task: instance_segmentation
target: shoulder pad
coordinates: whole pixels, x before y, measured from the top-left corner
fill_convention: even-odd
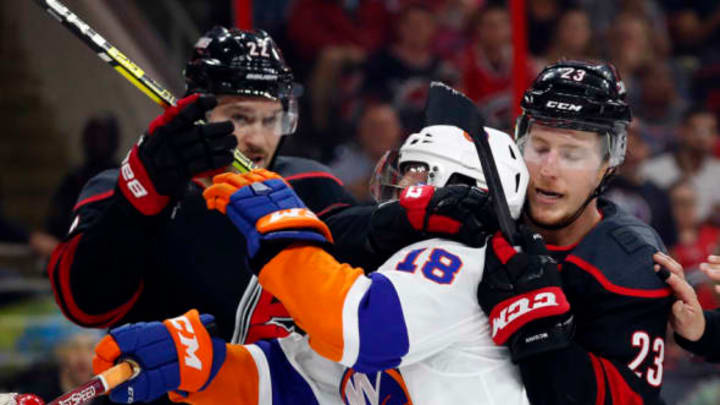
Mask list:
[[[627,291],[631,296],[633,292],[624,289],[654,291],[658,296],[662,295],[659,290],[667,291],[667,286],[656,275],[653,269],[654,263],[652,256],[657,251],[667,251],[657,233],[648,225],[620,209],[614,204],[604,201],[601,206],[605,218],[589,233],[582,240],[566,259],[586,271],[590,272],[601,284],[608,283],[605,287],[617,287],[616,291]],[[644,292],[638,296],[648,296]],[[599,280],[602,276],[606,280]]]
[[[115,188],[120,169],[108,169],[91,178],[84,186],[79,195],[74,210],[86,204],[96,200],[103,199],[103,195],[110,196]]]

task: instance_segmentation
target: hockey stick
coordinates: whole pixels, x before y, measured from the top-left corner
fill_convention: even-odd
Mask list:
[[[139,374],[140,368],[138,364],[130,360],[126,360],[117,364],[111,368],[97,375],[84,384],[67,392],[46,405],[78,405],[83,404],[107,393],[119,385],[133,378]]]
[[[63,4],[56,0],[35,0],[35,2],[88,46],[105,62],[113,68],[152,100],[164,107],[175,105],[176,99],[171,92],[150,77],[133,62]],[[253,162],[236,149],[234,153],[234,160],[231,166],[240,173],[248,172],[256,167]]]
[[[516,229],[515,223],[511,215],[497,169],[488,141],[488,135],[484,128],[484,120],[475,104],[462,93],[440,82],[431,82],[425,112],[426,125],[453,125],[465,131],[471,137],[476,148],[492,201],[501,231],[510,244],[514,245]]]

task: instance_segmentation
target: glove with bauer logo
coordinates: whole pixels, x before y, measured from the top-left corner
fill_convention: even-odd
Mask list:
[[[206,200],[208,209],[215,209],[226,214],[246,239],[246,246],[251,268],[257,275],[264,265],[278,253],[290,244],[297,241],[317,243],[332,243],[332,236],[326,224],[307,208],[294,191],[278,174],[262,169],[256,169],[246,174],[225,173],[214,177],[212,185],[204,191],[203,195]]]
[[[513,248],[499,232],[492,237],[486,252],[486,260],[483,278],[478,289],[478,298],[480,305],[489,318],[492,339],[499,345],[507,345],[511,352],[514,363],[533,355],[565,347],[570,344],[574,329],[573,320],[569,304],[563,291],[558,265],[549,254],[541,237],[525,225],[520,225],[518,231],[522,252]]]
[[[133,379],[120,385],[111,391],[110,396],[112,401],[121,403],[148,402],[172,391],[175,398],[190,392],[198,392],[206,388],[218,372],[224,362],[226,355],[226,343],[218,338],[211,337],[207,329],[214,321],[213,316],[207,314],[199,315],[197,310],[193,309],[181,316],[160,322],[145,322],[124,325],[113,329],[96,346],[93,361],[94,374],[98,374],[111,367],[118,361],[131,359],[138,363],[141,369],[140,373]]]
[[[237,140],[233,134],[233,125],[230,121],[206,124],[196,122],[205,119],[206,113],[218,105],[214,96],[195,94],[179,100],[177,105],[168,108],[150,124],[148,131],[131,150],[122,162],[118,186],[125,198],[140,212],[145,215],[156,215],[167,206],[171,197],[181,197],[192,177],[214,175],[233,161],[233,150],[237,145]]]
[[[374,251],[392,253],[410,244],[429,237],[436,236],[452,239],[473,247],[484,246],[488,234],[494,233],[499,227],[492,206],[489,194],[483,190],[463,184],[454,184],[439,188],[428,185],[407,187],[401,194],[399,200],[381,204],[373,213],[370,224],[369,241]]]

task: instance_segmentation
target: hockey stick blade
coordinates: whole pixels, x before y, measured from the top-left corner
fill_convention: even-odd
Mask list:
[[[149,76],[137,65],[67,7],[58,0],[34,0],[35,3],[65,27],[97,54],[99,58],[112,67],[127,80],[152,100],[165,108],[176,104],[176,98],[171,92]],[[241,173],[248,172],[256,167],[253,162],[236,149],[234,153],[234,159],[231,165],[234,170]]]
[[[492,152],[489,145],[487,133],[484,129],[484,120],[474,102],[468,98],[462,93],[440,82],[431,82],[425,112],[425,126],[436,125],[450,125],[458,127],[470,135],[476,148],[492,201],[501,231],[510,244],[514,245],[516,229],[516,225],[511,215]]]

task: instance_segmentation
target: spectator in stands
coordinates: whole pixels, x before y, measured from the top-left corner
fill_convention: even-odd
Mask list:
[[[291,8],[287,28],[288,39],[293,43],[300,57],[307,63],[311,63],[325,47],[349,47],[358,49],[366,53],[373,52],[386,41],[389,16],[384,2],[377,0],[344,1],[340,0],[298,0]]]
[[[402,129],[396,112],[391,103],[370,101],[366,105],[360,117],[357,127],[355,142],[343,145],[338,148],[338,155],[330,166],[332,170],[345,184],[345,188],[351,192],[358,201],[371,201],[368,186],[370,177],[376,164],[385,152],[398,147],[402,138]]]
[[[699,221],[697,214],[698,195],[692,183],[685,179],[681,179],[670,187],[669,192],[672,203],[672,210],[678,231],[678,243],[671,247],[671,255],[684,269],[686,279],[696,290],[700,303],[704,309],[711,309],[720,306],[720,301],[709,278],[699,270],[699,265],[707,260],[708,256],[714,252],[720,240],[720,228]]]
[[[34,342],[23,342],[35,346],[44,345],[49,347],[38,347],[39,350],[50,352],[47,356],[27,370],[14,376],[11,381],[3,382],[4,389],[14,392],[30,392],[36,394],[47,402],[72,389],[76,388],[89,380],[93,376],[92,367],[92,362],[95,346],[102,336],[96,330],[84,329],[70,324],[63,319],[60,324],[53,324],[40,330],[36,327],[29,333],[33,336],[26,337]],[[112,404],[107,397],[101,397],[89,403],[93,405]]]
[[[483,0],[441,0],[435,10],[437,18],[437,30],[433,44],[433,49],[438,55],[444,59],[448,59],[453,57],[468,43],[467,29],[472,17],[478,10]]]
[[[119,133],[119,127],[116,117],[110,113],[98,113],[90,118],[85,125],[81,139],[84,160],[82,164],[65,175],[53,195],[50,204],[45,226],[45,231],[34,232],[31,236],[30,243],[34,250],[38,252],[43,256],[49,256],[57,243],[68,231],[73,220],[71,213],[82,188],[88,180],[104,170],[119,167],[115,157],[118,145]]]
[[[621,13],[615,17],[614,22],[607,31],[605,44],[607,56],[616,66],[629,90],[627,94],[634,94],[634,79],[639,70],[657,61],[656,52],[653,42],[652,30],[647,20],[641,16],[630,13]]]
[[[636,71],[636,88],[630,101],[633,108],[634,116],[642,119],[645,124],[642,129],[642,135],[650,147],[651,155],[656,155],[669,149],[675,141],[676,131],[683,118],[683,114],[687,107],[687,103],[679,95],[676,81],[673,76],[671,69],[668,63],[658,60],[644,66]]]
[[[681,0],[664,0],[665,6],[669,14],[668,23],[674,46],[674,54],[678,56],[692,56],[697,57],[714,55],[716,57],[720,56],[720,9],[720,4],[715,0],[698,0],[689,2]]]
[[[640,135],[640,129],[643,125],[638,119],[634,119],[628,128],[627,147],[626,156],[617,176],[610,182],[606,197],[654,228],[662,239],[666,246],[672,246],[676,240],[676,232],[669,199],[666,192],[650,181],[643,177],[639,168],[645,163],[649,156],[649,147]]]
[[[432,42],[435,32],[435,17],[430,8],[418,3],[412,3],[401,10],[394,23],[395,35],[391,43],[369,58],[366,65],[364,82],[365,92],[377,98],[392,99],[404,128],[409,131],[419,130],[423,121],[423,111],[430,80],[454,81],[448,68],[432,50]]]
[[[626,16],[631,16],[643,20],[647,25],[649,38],[655,52],[660,53],[664,58],[670,50],[669,37],[664,10],[659,5],[657,0],[607,0],[603,1],[591,0],[579,0],[583,7],[588,13],[592,17],[590,21],[592,30],[597,34],[602,36],[612,30],[617,23]]]
[[[562,59],[567,59],[584,60],[591,59],[594,55],[591,42],[592,32],[590,29],[590,21],[586,12],[580,8],[571,8],[563,12],[558,21],[547,52],[544,56],[540,58],[538,65],[543,66],[556,62]]]
[[[562,10],[567,6],[566,1],[558,0],[527,0],[528,28],[528,49],[531,54],[539,57],[545,54],[549,48],[553,33],[556,29]]]
[[[461,76],[461,87],[468,96],[480,106],[484,113],[489,126],[507,129],[512,125],[511,121],[512,59],[511,25],[508,13],[504,6],[497,4],[490,4],[483,9],[474,17],[470,26],[471,40],[456,60],[456,64]],[[528,66],[526,80],[528,84],[534,79],[534,70]]]
[[[667,189],[681,178],[687,177],[697,191],[697,218],[701,223],[712,215],[713,211],[717,211],[720,204],[720,187],[718,187],[720,176],[720,160],[712,156],[712,150],[717,140],[718,135],[717,118],[706,109],[699,107],[692,109],[686,113],[678,130],[678,146],[672,151],[652,159],[643,165],[642,170],[644,176],[658,185],[662,188]]]

